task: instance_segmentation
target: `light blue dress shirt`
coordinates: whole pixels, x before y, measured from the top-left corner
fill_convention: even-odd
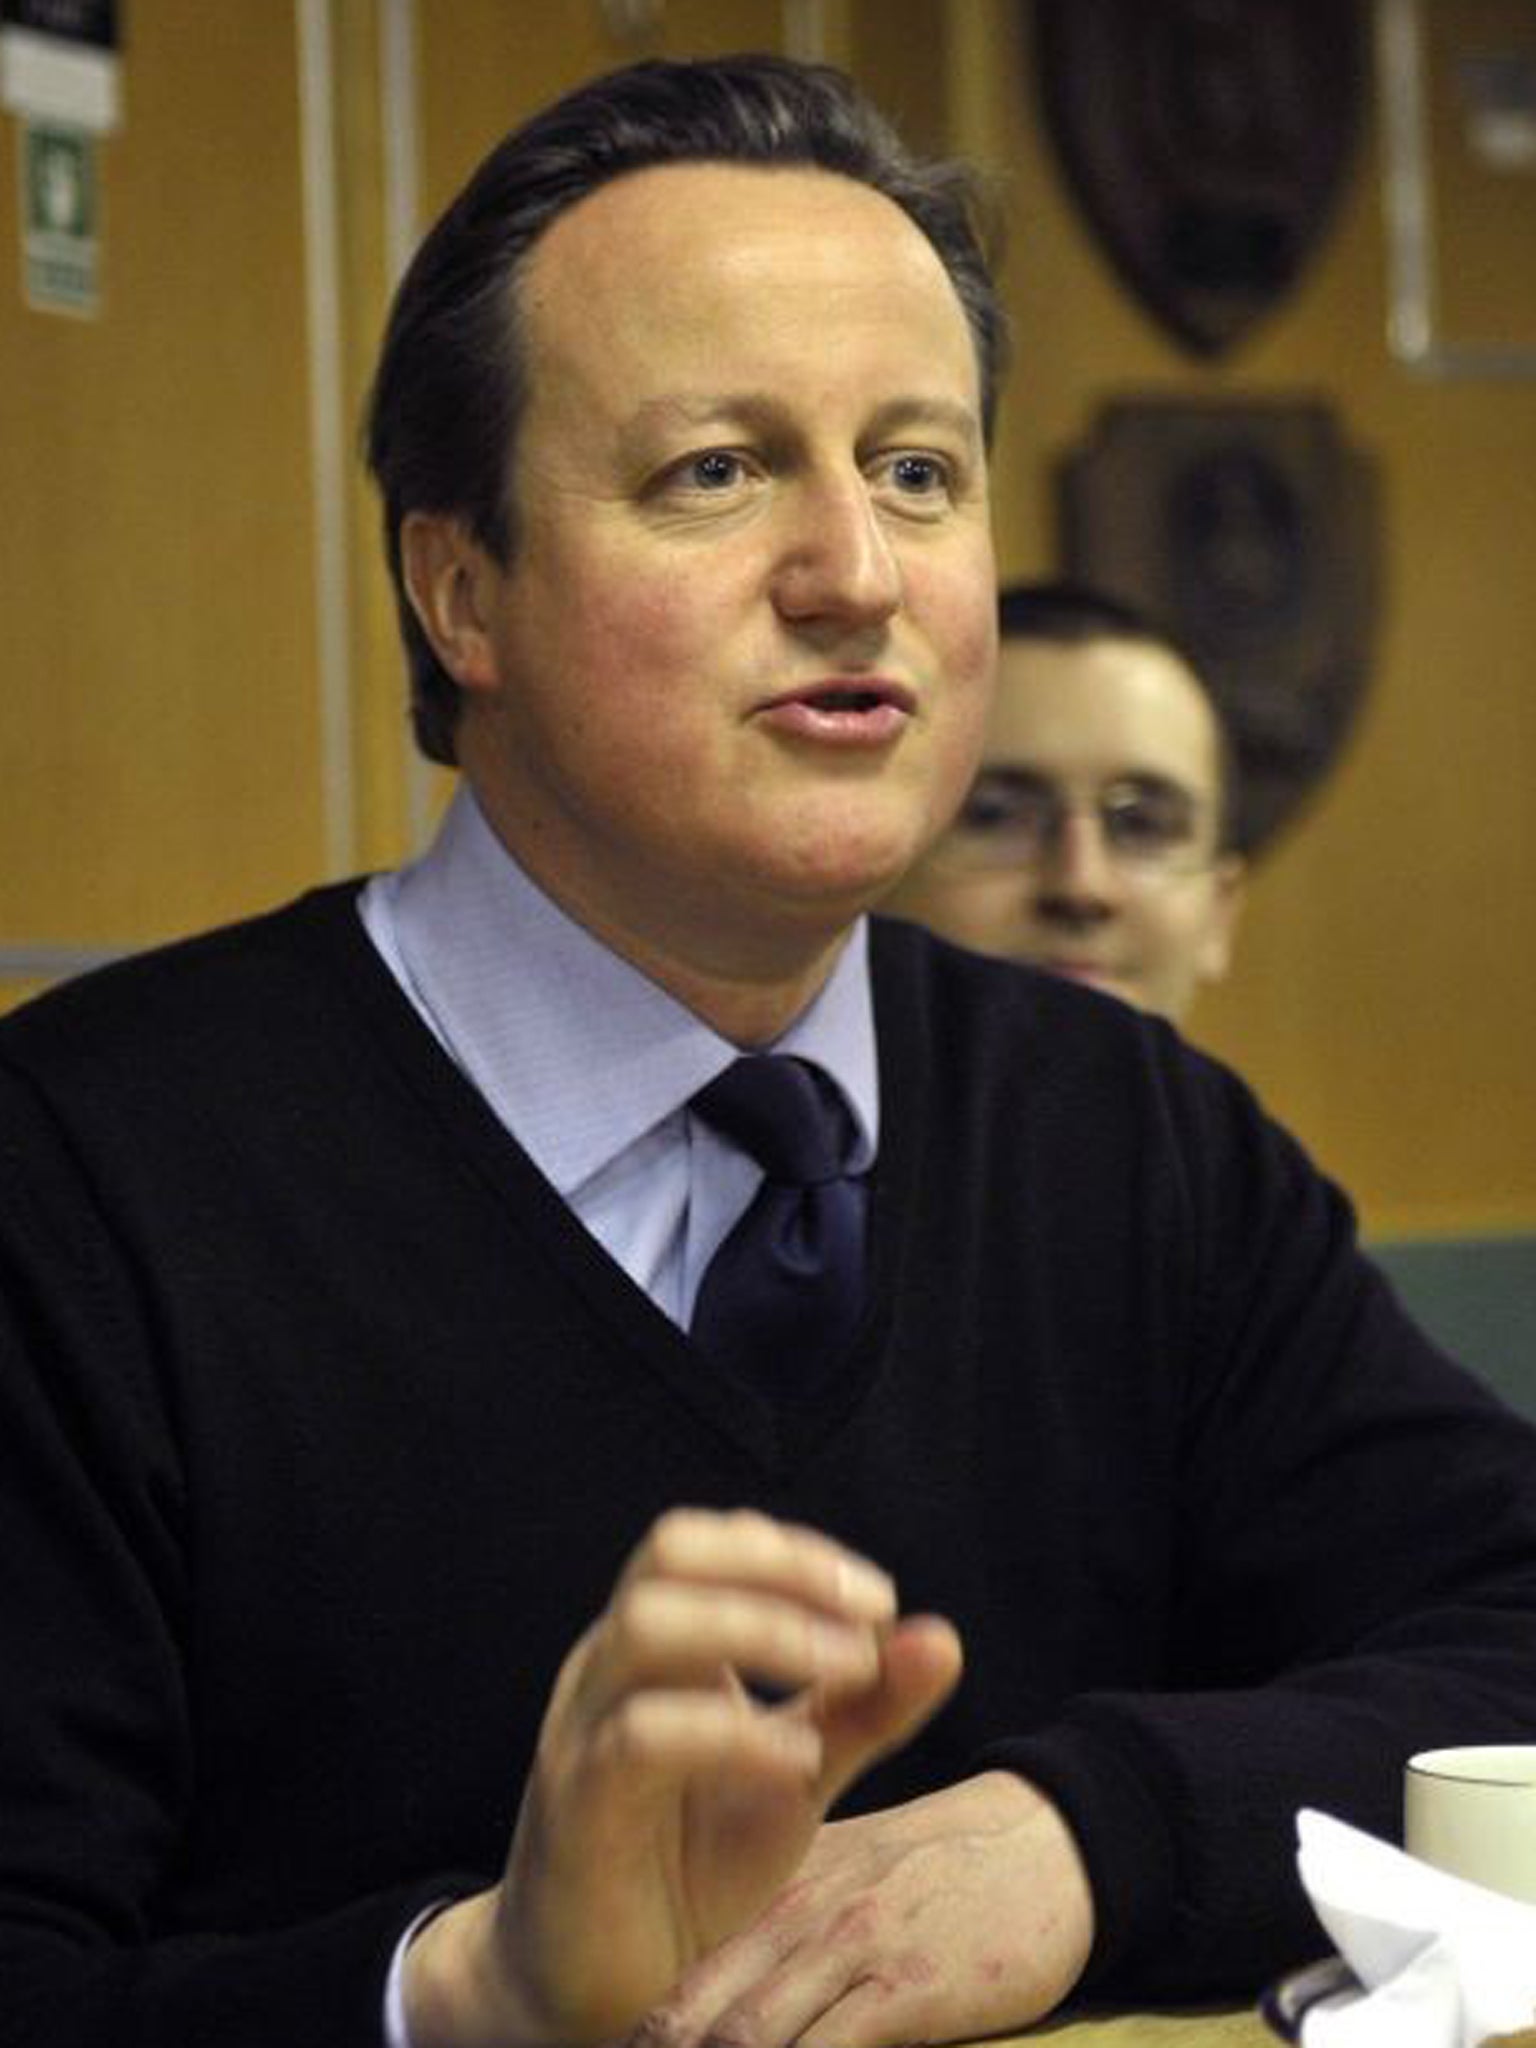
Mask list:
[[[689,1099],[735,1059],[739,1049],[569,917],[529,879],[491,831],[467,787],[461,787],[430,850],[411,866],[370,880],[359,901],[364,925],[385,962],[444,1049],[585,1225],[670,1318],[686,1328],[701,1277],[716,1248],[754,1196],[762,1175],[757,1164],[686,1109]],[[865,924],[860,920],[821,991],[771,1048],[817,1062],[840,1087],[856,1127],[849,1171],[863,1173],[873,1161],[878,1139],[878,1082]]]
[[[363,924],[386,965],[447,1053],[603,1247],[676,1323],[687,1327],[700,1280],[713,1252],[754,1196],[762,1175],[755,1163],[687,1109],[689,1099],[735,1059],[739,1049],[571,919],[531,881],[492,833],[467,786],[461,786],[428,853],[399,871],[370,879],[358,902]],[[771,1048],[815,1061],[838,1083],[855,1122],[850,1170],[863,1173],[873,1162],[878,1139],[878,1079],[865,924],[858,922],[821,991]],[[406,1928],[391,1960],[383,2012],[385,2048],[410,2048],[402,1998],[405,1950],[434,1907]]]

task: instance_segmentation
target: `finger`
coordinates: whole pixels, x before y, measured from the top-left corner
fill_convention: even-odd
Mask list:
[[[828,2000],[795,2036],[796,2048],[910,2048],[910,2044],[986,2036],[1030,2027],[1058,2004],[1063,1990],[1038,1984],[1027,1988],[987,1983],[955,1964],[952,1954],[937,1955],[912,1944],[848,1975],[843,1993]]]
[[[653,2019],[649,2039],[644,2028],[628,2048],[698,2048],[718,2040],[745,2048],[775,2048],[790,2040],[799,2048],[910,2048],[910,2044],[954,2038],[956,2030],[955,1984],[943,1961],[911,1941],[895,1943],[881,1936],[881,1909],[874,1897],[852,1899],[804,1938],[774,1941],[776,1913],[693,1969]],[[978,1986],[964,2008],[967,2023],[988,2008]],[[987,2019],[1007,2020],[1002,2010]],[[787,1893],[781,1905],[794,1906]]]
[[[779,2043],[792,2041],[848,1988],[849,1974],[846,1964],[839,1970],[823,1956],[812,1983],[802,1970],[795,1937],[785,1938],[781,1916],[772,1914],[723,1944],[692,1967],[663,2002],[643,2019],[624,2048],[700,2048],[717,2041],[729,2041],[743,2048],[778,2048]]]
[[[946,1701],[958,1683],[963,1667],[963,1650],[957,1633],[949,1622],[935,1615],[904,1618],[883,1640],[878,1682],[863,1691],[837,1693],[793,1703],[787,1711],[811,1714],[819,1723],[827,1751],[822,1793],[829,1801],[877,1760],[907,1742]]]
[[[651,1691],[631,1695],[606,1719],[591,1748],[592,1769],[644,1798],[653,1798],[658,1787],[708,1773],[810,1784],[823,1766],[823,1746],[819,1731],[810,1725],[756,1710],[750,1701],[723,1690],[715,1694]]]
[[[642,2023],[626,2048],[699,2048],[720,2040],[743,2048],[774,2048],[792,2040],[800,2048],[819,2043],[835,2048],[873,2048],[873,2043],[896,2045],[941,2038],[935,1996],[940,1984],[940,1966],[913,1951],[876,1961],[871,1953],[873,1901],[854,1901],[806,1940],[775,1938],[794,1914],[772,1913],[691,1969],[668,1999]]]
[[[830,1694],[878,1682],[882,1666],[880,1632],[869,1623],[840,1621],[770,1593],[643,1578],[621,1589],[591,1638],[582,1675],[580,1702],[594,1715],[631,1690],[652,1685],[717,1687],[726,1668],[782,1688],[820,1687]]]
[[[814,1529],[773,1519],[754,1510],[675,1509],[659,1519],[631,1557],[620,1579],[621,1587],[641,1578],[654,1577],[767,1589],[836,1617],[870,1623],[888,1623],[896,1613],[895,1587],[888,1574],[852,1550]]]
[[[937,1977],[937,1968],[914,1957],[887,1975],[865,1977],[817,2013],[794,2036],[798,2048],[909,2048],[909,2044],[945,2038],[953,2024],[941,2017],[938,2000],[929,1988],[930,1976]]]

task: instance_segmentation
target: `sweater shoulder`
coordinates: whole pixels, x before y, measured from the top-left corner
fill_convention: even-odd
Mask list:
[[[1079,986],[1035,968],[971,952],[901,919],[872,919],[871,963],[881,1033],[941,1069],[960,1064],[993,1091],[1015,1085],[1096,1086],[1113,1095],[1125,1087],[1146,1088],[1182,1076],[1195,1086],[1243,1084],[1189,1044],[1165,1022],[1114,997]]]
[[[1052,1175],[1129,1175],[1134,1164],[1180,1184],[1185,1200],[1229,1171],[1309,1176],[1317,1171],[1301,1145],[1273,1120],[1245,1078],[1184,1039],[1169,1023],[1118,999],[1030,967],[979,955],[898,919],[872,919],[871,958],[885,1100],[925,1102],[930,1126],[951,1126],[972,1148],[1003,1146],[1051,1163]]]
[[[0,1020],[0,1065],[51,1100],[137,1097],[149,1088],[196,1094],[204,1083],[227,1087],[257,1062],[276,1058],[284,1038],[312,1043],[322,1038],[337,995],[347,982],[388,973],[375,959],[355,907],[361,884],[356,880],[325,886],[277,909],[123,958],[42,993]]]

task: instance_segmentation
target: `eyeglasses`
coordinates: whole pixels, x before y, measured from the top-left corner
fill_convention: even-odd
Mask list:
[[[982,769],[944,845],[945,857],[965,866],[995,868],[1037,865],[1057,850],[1068,818],[1084,811],[1095,817],[1105,855],[1122,871],[1147,878],[1193,874],[1212,867],[1217,856],[1208,808],[1189,790],[1159,777],[1132,777],[1105,786],[1087,803],[1070,802],[1057,787],[1033,774],[1007,769]]]

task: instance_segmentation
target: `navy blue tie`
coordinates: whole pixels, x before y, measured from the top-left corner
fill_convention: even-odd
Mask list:
[[[712,1357],[771,1397],[790,1400],[811,1391],[853,1332],[863,1306],[864,1187],[845,1170],[852,1123],[836,1089],[819,1070],[787,1056],[745,1055],[691,1100],[693,1111],[759,1162],[766,1177],[751,1203],[718,1249],[700,1284],[690,1333]]]

